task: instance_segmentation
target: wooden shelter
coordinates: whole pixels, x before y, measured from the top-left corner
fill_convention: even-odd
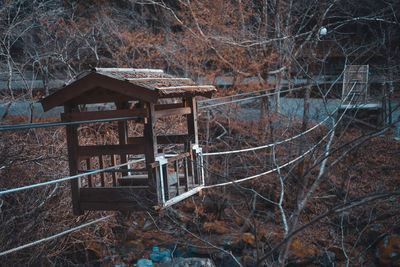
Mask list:
[[[166,207],[198,192],[204,184],[204,175],[202,163],[202,151],[198,144],[197,115],[196,96],[210,97],[215,90],[214,86],[200,85],[187,78],[174,77],[156,69],[106,68],[97,68],[78,75],[76,79],[53,94],[40,101],[45,112],[57,106],[64,106],[64,113],[60,114],[63,122],[82,122],[78,125],[72,124],[66,126],[70,175],[74,175],[87,172],[96,168],[108,170],[97,174],[89,174],[81,178],[71,180],[72,201],[74,214],[81,214],[85,210],[133,210],[151,207]],[[83,144],[79,125],[86,123],[94,123],[93,119],[97,123],[107,123],[117,134],[118,140],[113,143],[91,145]],[[184,132],[178,134],[160,135],[155,122],[168,116],[173,116],[168,125],[164,124],[167,128],[177,131],[184,128]],[[108,103],[105,111],[88,111],[85,107]],[[132,126],[141,126],[144,132],[140,135],[132,135]],[[177,147],[172,154],[164,154],[167,145]],[[178,127],[178,118],[185,119],[184,127]],[[128,166],[112,168],[127,162]],[[130,164],[131,159],[137,160]]]
[[[342,94],[342,103],[339,109],[338,115],[340,116],[343,112],[346,112],[345,117],[351,120],[356,124],[359,124],[371,128],[375,128],[381,125],[384,121],[384,107],[382,99],[379,99],[370,95],[368,85],[369,65],[346,65],[344,74]]]

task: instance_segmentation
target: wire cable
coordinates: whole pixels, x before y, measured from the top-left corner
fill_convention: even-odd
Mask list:
[[[139,159],[141,160],[131,161],[117,165],[105,168],[79,174],[58,179],[40,183],[20,187],[11,189],[7,189],[2,191],[0,191],[0,196],[6,194],[20,191],[34,188],[43,186],[62,182],[78,178],[92,174],[98,173],[120,167],[144,161],[144,159]]]
[[[292,137],[277,142],[255,147],[252,147],[244,149],[235,150],[227,151],[215,152],[203,153],[203,156],[207,156],[222,155],[238,153],[244,152],[253,151],[270,147],[284,143],[295,139],[299,137],[303,136],[309,132],[310,132],[320,126],[327,121],[330,117],[326,117],[324,120],[312,127],[307,130]]]
[[[254,147],[243,149],[227,151],[203,153],[204,156],[208,156],[221,155],[231,154],[244,152],[253,151],[270,147],[272,146],[281,144],[295,139],[301,136],[303,136],[307,133],[315,129],[320,126],[327,121],[330,117],[331,116],[328,116],[322,121],[316,125],[305,131],[294,136],[281,141],[275,142],[277,143],[272,143],[256,147]],[[355,85],[355,83],[345,98],[345,99],[350,95]],[[339,107],[337,107],[332,113],[332,114],[336,113],[339,109]],[[353,94],[351,101],[350,99],[350,103],[353,100],[354,96]],[[346,111],[348,107],[346,107],[345,111]]]
[[[105,220],[113,216],[114,215],[108,215],[110,216],[103,217],[99,219],[97,219],[91,222],[87,223],[81,225],[70,229],[59,233],[52,236],[48,237],[29,243],[20,246],[12,249],[1,252],[0,253],[0,257],[32,246],[48,241],[49,241],[67,234],[74,232],[83,228],[97,223]]]
[[[325,139],[331,134],[339,123],[343,118],[346,112],[349,107],[349,105],[347,105],[344,111],[336,122],[334,122],[332,127],[325,136],[320,139],[317,143],[304,153],[303,154],[288,162],[273,169],[251,176],[228,182],[221,183],[212,185],[204,186],[203,189],[207,189],[212,188],[219,187],[227,185],[230,185],[247,181],[252,180],[261,176],[267,175],[280,169],[290,165],[303,158],[312,151]],[[346,97],[345,99],[349,96],[354,87],[354,84],[352,88]],[[354,95],[353,95],[350,101],[351,102],[353,101]],[[333,119],[334,120],[332,116],[329,117]]]
[[[202,100],[196,101],[201,104],[201,103],[217,101],[223,99],[231,98],[240,96],[253,94],[260,93],[262,92],[275,90],[277,88],[270,88],[266,89],[255,91],[248,92],[237,94],[225,96],[216,98]]]
[[[234,100],[221,103],[219,103],[203,106],[202,106],[197,109],[207,109],[209,108],[218,106],[223,105],[240,102],[248,100],[256,99],[261,97],[270,96],[282,93],[289,92],[296,90],[304,89],[304,87],[297,87],[299,88],[295,88],[287,90],[279,91],[280,92],[269,93],[257,96]]]

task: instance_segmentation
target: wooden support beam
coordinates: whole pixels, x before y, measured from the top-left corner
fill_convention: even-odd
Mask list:
[[[174,104],[159,104],[155,105],[155,110],[158,111],[168,109],[172,109],[184,107],[184,104],[182,103],[178,103]]]
[[[189,107],[182,107],[180,108],[168,109],[160,110],[155,112],[155,117],[156,119],[167,116],[178,115],[183,115],[190,114],[192,111],[193,110]]]
[[[186,158],[191,156],[191,153],[189,152],[185,152],[173,157],[167,158],[168,163],[172,163],[181,159]],[[153,168],[155,168],[159,166],[159,163],[158,162],[154,162],[149,165]]]
[[[157,69],[139,68],[96,68],[94,69],[98,72],[127,72],[146,73],[154,73],[161,74],[165,72],[161,69]]]
[[[205,186],[198,186],[194,188],[173,198],[172,198],[165,203],[164,206],[160,206],[154,208],[157,209],[163,208],[161,209],[167,208],[189,197],[201,191],[204,187]]]
[[[185,100],[185,106],[190,107],[191,109],[191,113],[187,115],[187,122],[188,134],[193,144],[198,144],[198,131],[197,122],[198,118],[197,109],[197,103],[195,99],[195,97],[187,97]]]
[[[86,166],[88,170],[92,170],[93,169],[93,165],[90,157],[86,158]],[[88,175],[88,185],[89,187],[93,187],[93,174],[89,174],[91,175]]]
[[[156,201],[149,201],[146,196],[150,193],[148,192],[149,186],[123,186],[125,187],[87,188],[81,188],[80,196],[81,202],[81,206],[83,210],[139,210],[156,204]]]
[[[127,78],[128,81],[156,81],[160,80],[165,81],[171,80],[169,81],[191,81],[191,79],[190,78],[186,78],[170,77],[146,77],[144,78]]]
[[[99,163],[100,169],[104,169],[105,167],[105,162],[104,155],[100,155],[99,158]],[[105,172],[101,172],[100,174],[101,182],[101,186],[104,187],[105,187],[106,172],[105,174]]]
[[[64,121],[83,121],[88,120],[109,119],[116,118],[135,117],[142,118],[147,116],[147,112],[146,110],[141,108],[140,108],[135,109],[112,110],[104,111],[96,111],[84,112],[62,113],[61,116],[61,120]]]
[[[156,168],[152,168],[149,164],[155,163],[155,158],[157,154],[157,141],[155,124],[156,120],[155,115],[155,105],[152,103],[146,103],[149,114],[145,121],[144,128],[144,137],[145,151],[146,165],[148,169],[149,180],[150,184],[155,185],[156,193],[157,193],[158,203],[162,203],[160,176],[160,172]]]
[[[196,85],[194,86],[172,86],[162,87],[158,87],[156,88],[160,90],[177,89],[189,89],[204,88],[208,88],[215,89],[215,87],[210,85]]]
[[[78,174],[79,167],[78,146],[79,145],[77,129],[77,125],[67,125],[66,128],[67,145],[68,149],[69,169],[71,176]],[[83,214],[82,210],[80,206],[80,196],[81,182],[81,178],[79,178],[70,180],[70,182],[72,197],[73,211],[75,215],[81,215]],[[76,106],[67,105],[64,107],[66,112],[73,112],[76,108]]]
[[[80,194],[80,198],[82,202],[109,202],[107,203],[116,202],[130,202],[135,201],[135,195],[139,193],[143,189],[147,189],[150,187],[146,186],[134,187],[128,186],[130,187],[105,187],[85,188],[81,188]]]
[[[127,122],[125,121],[119,121],[118,124],[118,131],[119,145],[126,145],[127,143],[128,134],[127,131],[128,131],[127,126]],[[117,110],[123,110],[127,108],[128,108],[129,104],[128,102],[124,102],[120,103],[115,103]],[[122,152],[117,154],[121,155],[120,156],[121,164],[126,163],[127,161],[127,153]],[[125,169],[129,167],[128,166],[124,166],[121,168]]]
[[[124,154],[122,155],[131,154],[144,154],[145,152],[144,144],[128,144],[124,145],[101,145],[83,146],[79,146],[78,149],[79,156],[86,157],[84,156],[89,156],[93,157],[96,156],[105,155]],[[121,160],[121,163],[127,163],[126,158],[125,161]]]
[[[167,135],[157,136],[157,143],[160,144],[183,144],[189,140],[189,136],[185,134],[181,134],[183,135]],[[145,138],[143,137],[128,137],[128,144],[140,144],[144,142]]]
[[[112,172],[113,185],[114,187],[117,186],[117,174],[116,172]],[[112,157],[112,165],[115,166],[117,165],[117,155],[113,154]]]

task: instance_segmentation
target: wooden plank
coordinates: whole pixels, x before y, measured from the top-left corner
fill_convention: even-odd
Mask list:
[[[160,144],[183,144],[189,140],[189,136],[185,134],[181,134],[183,135],[175,135],[157,136],[157,143]],[[128,144],[140,144],[144,142],[144,137],[128,137]]]
[[[179,175],[179,162],[177,159],[174,163],[174,171],[177,178],[176,181],[176,195],[179,195],[180,182]]]
[[[189,171],[188,166],[188,159],[186,158],[184,158],[184,175],[186,180],[185,189],[187,191],[188,191],[190,183]]]
[[[80,198],[82,202],[106,202],[110,203],[115,202],[130,202],[135,201],[135,197],[141,192],[143,193],[143,190],[150,188],[147,186],[142,186],[134,187],[131,186],[127,187],[105,187],[85,188],[81,188],[80,194]]]
[[[117,184],[117,174],[116,172],[112,172],[112,176],[113,184],[114,188]],[[112,165],[115,166],[117,165],[117,157],[114,153],[112,156]]]
[[[61,120],[64,121],[83,121],[87,120],[110,119],[115,118],[134,117],[138,117],[142,118],[147,116],[147,111],[144,109],[138,108],[140,109],[132,109],[134,110],[128,109],[119,110],[97,111],[84,112],[62,113],[61,116]]]
[[[198,144],[198,131],[197,122],[198,118],[197,111],[197,104],[195,98],[196,97],[187,97],[185,100],[185,104],[186,106],[191,108],[192,112],[191,113],[187,115],[187,122],[188,134],[193,144]]]
[[[125,121],[119,121],[118,124],[118,133],[119,145],[126,145],[127,143],[128,134],[127,131],[128,131],[127,126],[127,122]],[[126,109],[129,105],[128,102],[124,102],[120,103],[120,102],[115,103],[115,104],[118,110],[122,110]],[[126,163],[127,161],[127,153],[125,153],[121,152],[123,153],[118,153],[120,156],[121,164]],[[122,169],[126,169],[129,167],[127,166],[123,166]]]
[[[105,162],[104,155],[100,155],[99,158],[99,163],[100,169],[104,169],[105,167]],[[101,186],[104,187],[105,187],[105,182],[106,176],[105,172],[101,172],[100,174],[101,182]]]
[[[118,179],[118,181],[119,185],[124,186],[131,186],[138,185],[149,186],[149,182],[148,175],[133,175],[131,176],[125,176]]]
[[[155,112],[155,117],[156,119],[167,116],[178,115],[183,115],[190,114],[192,110],[191,109],[190,107],[180,107],[182,108],[168,109],[160,110]]]
[[[67,125],[66,128],[67,145],[68,151],[68,158],[70,175],[72,176],[78,174],[79,166],[78,145],[79,145],[77,129],[77,125]],[[80,196],[81,182],[81,178],[79,178],[70,180],[71,192],[72,196],[73,212],[76,215],[81,215],[83,214],[82,210],[80,206]],[[77,107],[67,105],[64,107],[67,112],[73,111]]]
[[[168,164],[166,164],[161,167],[163,174],[164,193],[165,200],[166,200],[170,199],[169,186],[169,178],[168,168]]]
[[[175,104],[159,104],[155,105],[155,110],[158,111],[166,109],[170,109],[179,108],[183,107],[185,105],[182,103],[177,103]]]
[[[196,187],[171,199],[167,201],[166,202],[163,207],[157,207],[162,209],[167,208],[189,197],[197,193],[203,189],[205,187],[203,186],[200,186]]]
[[[183,144],[189,140],[190,140],[189,136],[185,134],[180,134],[176,135],[165,135],[157,136],[157,142],[160,144]]]
[[[155,163],[155,158],[157,154],[157,141],[155,125],[156,120],[155,117],[155,105],[152,103],[146,103],[149,113],[144,125],[144,137],[145,151],[146,165],[148,169],[148,173],[150,181],[149,182],[156,185],[156,189],[157,199],[158,203],[162,203],[160,183],[160,174],[157,168],[152,168],[149,164]]]
[[[169,80],[176,81],[174,80],[181,81],[191,81],[191,79],[189,78],[170,77],[169,77],[148,77],[144,78],[127,78],[128,81],[151,81],[156,80],[154,81],[163,80],[161,81]]]
[[[139,100],[136,98],[131,97],[100,87],[95,87],[78,96],[73,98],[67,102],[69,103],[78,105],[79,104],[88,104],[103,103],[120,102],[124,102],[134,100]]]
[[[131,154],[143,154],[145,153],[145,149],[144,144],[128,144],[124,145],[103,145],[83,146],[79,146],[78,148],[78,152],[80,156],[96,156],[105,155],[124,154],[122,155]],[[126,158],[125,161],[121,158],[121,163],[126,163]]]
[[[148,209],[155,205],[151,202],[147,206],[146,203],[142,203],[138,204],[137,201],[131,201],[129,202],[81,202],[82,211],[83,210],[88,210],[97,211],[95,210],[104,211],[132,211],[143,210]]]
[[[86,166],[88,170],[92,170],[93,169],[93,165],[90,157],[89,156],[86,160]],[[89,187],[93,187],[93,174],[89,174],[91,175],[88,175],[88,185]]]
[[[127,72],[146,73],[154,73],[161,74],[165,72],[161,69],[157,69],[139,68],[95,68],[96,71],[101,72]]]
[[[162,87],[158,87],[156,88],[160,90],[177,89],[188,89],[205,88],[209,88],[215,90],[215,87],[211,85],[196,85],[194,86],[172,86]]]

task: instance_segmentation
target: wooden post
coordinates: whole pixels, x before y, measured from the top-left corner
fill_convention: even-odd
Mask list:
[[[100,169],[101,169],[105,168],[105,164],[104,155],[100,155],[99,158],[99,163]],[[105,174],[105,172],[101,172],[100,174],[101,182],[101,187],[105,187],[106,172]]]
[[[188,133],[190,140],[193,144],[198,144],[198,136],[197,119],[198,121],[197,114],[197,103],[195,99],[195,97],[187,97],[185,100],[185,106],[190,107],[191,109],[191,114],[187,114],[187,123]]]
[[[117,175],[116,171],[114,171],[112,172],[113,186],[116,187],[117,185]],[[113,155],[112,156],[112,162],[113,166],[116,166],[117,164],[117,159],[115,154]]]
[[[153,168],[149,165],[155,162],[155,158],[157,154],[157,139],[155,125],[155,105],[152,103],[146,103],[146,107],[148,110],[148,117],[145,118],[144,125],[144,132],[145,152],[146,164],[147,166],[149,183],[154,184],[157,191],[158,200],[158,204],[161,205],[162,203],[161,189],[159,167]]]
[[[127,122],[125,121],[118,121],[118,129],[119,145],[123,145],[127,144],[127,140],[128,136],[127,131]],[[115,103],[117,108],[121,110],[127,108],[128,104],[127,102],[123,102],[121,103]],[[127,154],[120,154],[121,165],[122,164],[127,162]],[[124,167],[120,167],[123,169],[127,168],[127,166],[122,166]]]
[[[79,143],[78,140],[77,125],[66,125],[66,132],[68,152],[69,164],[70,176],[78,174],[79,162],[78,147]],[[82,215],[83,213],[80,207],[80,196],[81,178],[71,179],[70,181],[72,197],[73,211],[75,215]],[[69,105],[64,105],[65,112],[71,112],[75,110],[77,106]]]
[[[89,156],[86,160],[86,165],[88,170],[92,170],[93,169],[93,165],[90,157]],[[88,187],[93,187],[93,174],[89,174],[91,175],[88,175]]]

